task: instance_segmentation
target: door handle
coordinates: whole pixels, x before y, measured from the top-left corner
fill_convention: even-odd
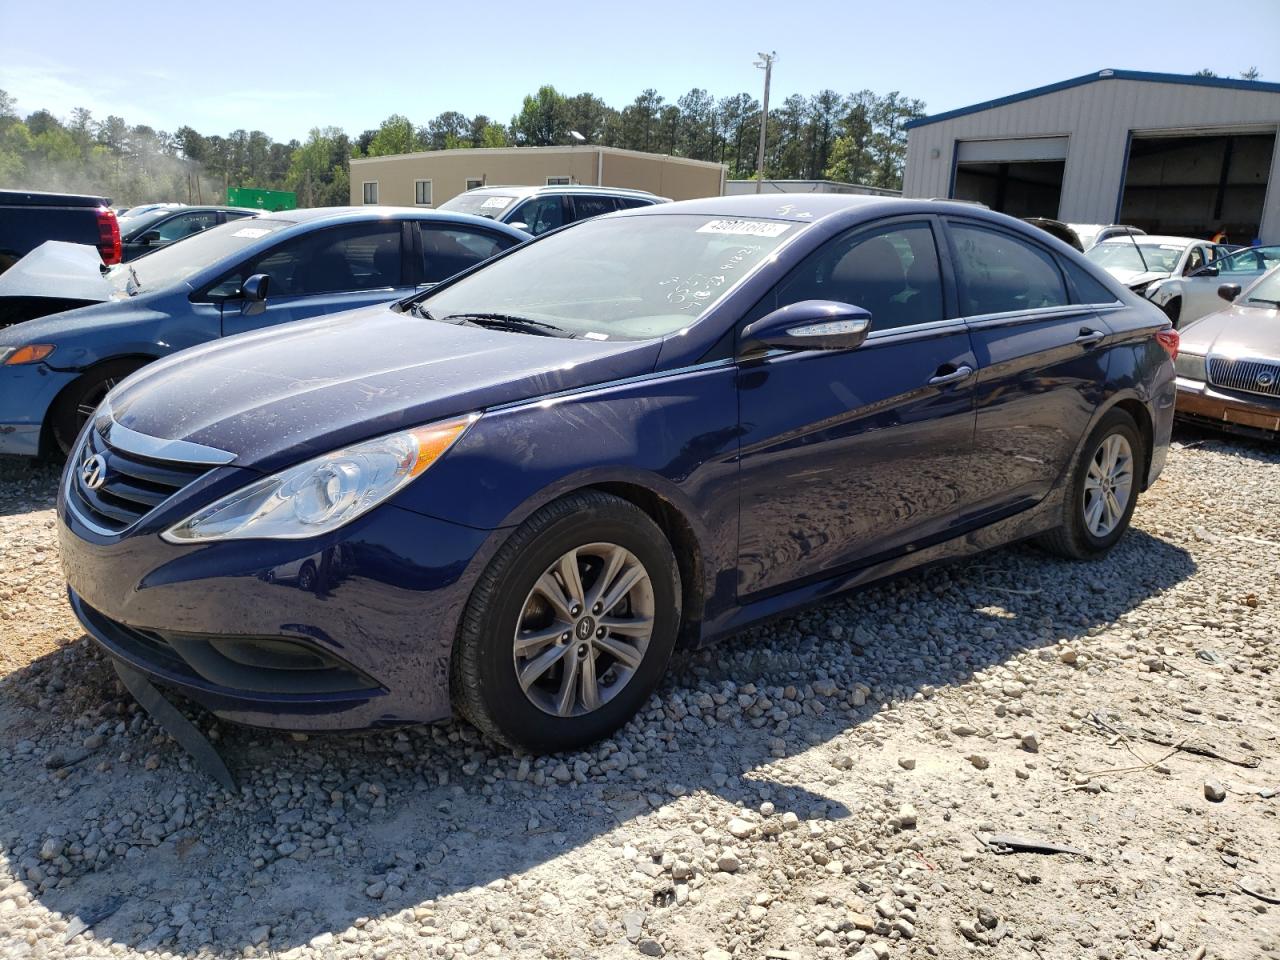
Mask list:
[[[957,367],[951,372],[938,374],[928,380],[929,385],[937,386],[955,383],[965,380],[973,374],[973,368],[966,363]]]
[[[1082,328],[1079,334],[1075,340],[1076,343],[1086,347],[1092,346],[1104,339],[1105,335],[1103,332],[1097,331],[1087,328]]]

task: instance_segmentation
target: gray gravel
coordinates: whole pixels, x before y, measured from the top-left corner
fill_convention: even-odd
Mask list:
[[[235,796],[213,787],[123,692],[67,611],[54,548],[51,470],[0,464],[0,957],[672,957],[699,960],[943,957],[1109,958],[1146,956],[1244,958],[1280,956],[1280,910],[1241,888],[1280,894],[1280,733],[1276,635],[1280,625],[1280,454],[1275,447],[1182,433],[1163,480],[1140,501],[1133,530],[1105,562],[1070,565],[1022,545],[904,578],[749,631],[710,651],[683,655],[645,712],[613,739],[576,754],[537,759],[494,748],[463,723],[359,737],[297,738],[236,728],[189,710],[224,753],[243,786]],[[1004,834],[1081,849],[1086,855],[994,852]]]

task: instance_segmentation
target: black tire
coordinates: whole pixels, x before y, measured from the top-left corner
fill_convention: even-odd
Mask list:
[[[315,589],[317,569],[315,565],[312,561],[306,560],[300,569],[297,581],[298,588],[305,592],[311,592]]]
[[[88,418],[106,395],[117,383],[145,365],[145,361],[132,359],[106,362],[91,368],[58,395],[51,408],[48,419],[50,439],[54,449],[64,457],[70,452],[71,447]]]
[[[681,617],[679,573],[669,541],[648,515],[626,500],[598,491],[585,491],[566,496],[541,508],[516,530],[492,559],[473,591],[462,618],[451,659],[450,683],[453,706],[485,735],[506,745],[540,753],[576,749],[605,737],[627,722],[642,706],[663,677],[678,634]],[[575,716],[556,716],[539,708],[525,692],[517,677],[514,647],[517,628],[524,622],[526,603],[540,577],[568,551],[600,542],[620,546],[642,565],[652,587],[652,630],[638,665],[624,683],[594,710]],[[584,588],[589,570],[582,574]]]
[[[1069,559],[1084,560],[1096,558],[1108,552],[1123,535],[1130,524],[1148,454],[1133,418],[1123,410],[1117,408],[1108,411],[1090,434],[1077,461],[1073,466],[1068,480],[1061,525],[1041,535],[1037,541],[1047,551]],[[1090,465],[1106,440],[1114,435],[1120,435],[1128,443],[1132,454],[1132,479],[1128,497],[1118,523],[1104,536],[1096,536],[1086,522],[1085,484]]]
[[[1181,297],[1174,297],[1161,307],[1161,308],[1176,329],[1179,324],[1181,305]]]

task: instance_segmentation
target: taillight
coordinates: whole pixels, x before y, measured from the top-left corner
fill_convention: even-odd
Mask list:
[[[122,248],[119,224],[114,211],[101,206],[97,211],[98,236],[99,238],[97,246],[104,264],[109,265],[120,263],[122,256]]]
[[[1171,360],[1176,360],[1179,351],[1180,341],[1180,334],[1174,329],[1159,330],[1156,334],[1156,338],[1160,344],[1168,354]]]

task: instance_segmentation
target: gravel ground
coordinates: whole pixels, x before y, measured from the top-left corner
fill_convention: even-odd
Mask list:
[[[901,579],[751,630],[709,651],[683,655],[646,711],[613,739],[570,757],[532,758],[493,748],[462,723],[363,737],[297,738],[232,727],[190,710],[222,750],[243,786],[235,796],[210,785],[123,692],[66,607],[55,549],[52,470],[0,463],[0,957],[34,957],[672,957],[692,960],[947,957],[1280,957],[1280,864],[1280,730],[1276,635],[1280,627],[1280,449],[1182,432],[1162,481],[1140,501],[1133,529],[1105,562],[1071,565],[1021,545]],[[1076,853],[995,852],[993,833],[1067,846]]]

